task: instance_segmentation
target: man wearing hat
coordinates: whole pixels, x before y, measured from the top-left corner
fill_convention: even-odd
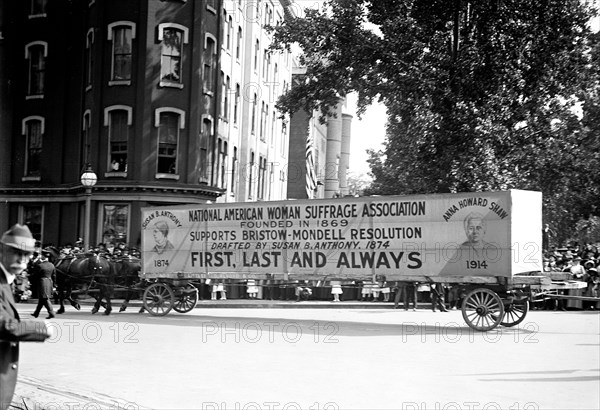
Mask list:
[[[49,300],[52,296],[55,278],[56,276],[56,268],[49,260],[50,253],[47,249],[42,250],[39,262],[37,266],[37,272],[39,276],[38,301],[37,307],[32,315],[37,318],[42,308],[45,307],[48,313],[48,319],[54,318],[55,316],[52,305]]]
[[[21,321],[14,302],[11,285],[17,275],[24,270],[35,248],[35,241],[28,227],[23,225],[16,224],[1,236],[0,241],[0,410],[5,410],[10,406],[16,385],[18,368],[19,341],[43,341],[52,335],[44,322],[29,320]]]

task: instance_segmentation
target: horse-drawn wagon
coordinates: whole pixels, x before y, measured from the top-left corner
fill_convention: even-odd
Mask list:
[[[235,203],[143,208],[142,213],[142,279],[148,284],[143,295],[144,306],[152,315],[166,315],[170,311],[187,312],[194,308],[198,299],[197,284],[206,279],[278,280],[284,283],[297,280],[338,281],[372,280],[376,275],[384,275],[387,281],[454,284],[459,286],[465,295],[462,306],[463,318],[470,327],[484,332],[499,325],[513,326],[523,321],[527,314],[532,292],[553,287],[551,280],[542,274],[541,223],[542,196],[539,192],[511,190],[502,192],[347,198],[246,203]]]

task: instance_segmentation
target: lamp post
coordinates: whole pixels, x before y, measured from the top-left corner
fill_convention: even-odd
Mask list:
[[[82,175],[80,179],[82,184],[85,188],[85,195],[86,199],[85,212],[84,239],[85,249],[90,251],[90,229],[91,207],[91,203],[92,187],[96,184],[97,180],[97,176],[94,172],[90,164],[86,164],[86,169]]]

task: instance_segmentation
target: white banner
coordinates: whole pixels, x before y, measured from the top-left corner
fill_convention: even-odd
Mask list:
[[[541,193],[513,190],[504,192],[349,198],[340,199],[197,205],[143,209],[142,240],[144,273],[153,277],[206,277],[218,273],[242,273],[305,274],[351,279],[355,275],[378,274],[445,276],[511,276],[517,273],[541,270]]]

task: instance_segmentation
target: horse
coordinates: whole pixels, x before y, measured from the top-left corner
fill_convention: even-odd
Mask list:
[[[111,300],[114,289],[114,282],[115,270],[113,264],[106,258],[96,253],[89,252],[83,257],[79,257],[67,259],[62,259],[55,265],[57,269],[57,284],[58,296],[60,307],[57,313],[64,313],[64,300],[68,300],[75,308],[79,310],[80,306],[72,297],[73,289],[77,286],[79,290],[88,291],[97,284],[99,292],[99,296],[93,296],[96,300],[92,312],[94,314],[98,312],[101,305],[105,307],[104,315],[109,315],[112,310]]]
[[[140,278],[141,264],[139,260],[123,258],[121,259],[112,261],[115,274],[115,286],[119,289],[124,289],[125,293],[125,298],[119,310],[119,313],[125,311],[132,297],[139,297],[141,292],[140,283],[141,283]]]

